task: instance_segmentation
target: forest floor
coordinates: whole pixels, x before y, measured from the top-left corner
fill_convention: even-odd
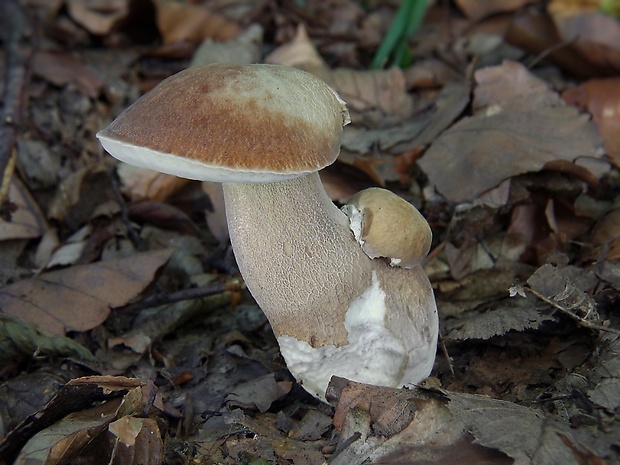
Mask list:
[[[427,9],[418,29],[411,31],[413,2],[336,0],[88,0],[4,0],[0,5],[2,122],[0,126],[0,463],[9,464],[375,464],[620,464],[620,265],[620,26],[610,1],[437,1]],[[381,185],[416,205],[433,228],[433,245],[424,267],[434,287],[440,318],[440,337],[433,374],[422,386],[396,390],[333,378],[325,404],[305,392],[287,370],[268,322],[245,287],[231,252],[219,187],[120,164],[103,150],[95,135],[139,97],[167,77],[190,66],[215,62],[270,63],[300,67],[325,79],[346,101],[353,121],[345,128],[339,160],[321,173],[325,189],[339,206],[360,189]]]

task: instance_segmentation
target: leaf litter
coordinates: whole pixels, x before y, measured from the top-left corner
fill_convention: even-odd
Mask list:
[[[18,165],[0,215],[1,311],[0,420],[1,463],[81,463],[97,458],[108,463],[290,463],[294,464],[415,463],[614,463],[620,450],[618,337],[619,256],[616,85],[618,21],[583,2],[457,2],[452,6],[431,5],[418,32],[407,39],[412,52],[409,66],[369,71],[369,64],[397,11],[391,3],[323,2],[187,2],[69,1],[52,4],[27,0],[0,19],[6,26],[17,27],[16,15],[27,13],[32,27],[47,45],[33,43],[32,76],[20,78],[29,99],[5,84],[5,106],[21,100],[27,125],[17,134]],[[93,135],[142,93],[186,66],[222,61],[282,63],[300,67],[330,82],[347,100],[354,120],[345,130],[341,158],[322,178],[339,204],[361,188],[381,184],[418,206],[430,221],[436,241],[425,266],[435,289],[440,312],[442,338],[433,375],[423,388],[391,389],[332,379],[328,406],[308,396],[288,373],[265,317],[239,281],[216,188],[117,164],[101,150]],[[0,162],[10,156],[0,133]],[[2,70],[8,77],[15,69],[8,59]],[[9,38],[3,43],[9,55],[15,51]]]

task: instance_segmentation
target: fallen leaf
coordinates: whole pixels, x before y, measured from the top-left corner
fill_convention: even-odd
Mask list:
[[[33,324],[21,320],[11,315],[0,313],[0,368],[13,361],[17,360],[21,357],[30,357],[35,354],[47,356],[74,357],[93,362],[97,360],[86,348],[75,341],[63,336],[52,336],[44,334]]]
[[[536,300],[530,296],[526,300],[516,296],[509,300],[505,300],[485,310],[464,316],[458,319],[457,327],[449,332],[445,339],[452,340],[464,340],[475,339],[486,340],[492,337],[505,334],[509,331],[522,331],[526,329],[537,329],[544,321],[554,320],[553,316],[543,313],[536,308]]]
[[[244,408],[250,408],[254,406],[261,412],[265,412],[271,407],[272,403],[286,395],[292,389],[292,382],[287,380],[279,382],[275,380],[273,373],[271,373],[258,378],[235,386],[226,398],[226,403],[232,407],[237,406]]]
[[[106,320],[112,308],[121,306],[137,296],[151,283],[157,270],[167,262],[173,251],[168,249],[159,251],[136,254],[129,257],[53,271],[0,288],[0,306],[5,313],[12,314],[35,324],[47,333],[54,334],[63,334],[69,331],[84,331],[94,328]]]
[[[258,24],[253,24],[242,33],[233,39],[225,41],[216,41],[210,38],[205,39],[194,53],[189,67],[200,66],[215,63],[228,63],[249,64],[261,62],[263,42],[263,28]]]
[[[58,422],[33,436],[23,448],[15,460],[13,465],[57,465],[68,462],[77,457],[83,448],[92,441],[93,437],[98,435],[105,430],[109,423],[116,418],[121,400],[107,402],[95,407],[68,415]]]
[[[552,90],[541,91],[543,84],[518,63],[506,62],[502,66],[480,70],[475,74],[479,84],[474,105],[478,110],[474,116],[462,119],[444,133],[433,143],[418,163],[442,195],[452,202],[471,201],[484,192],[496,186],[506,179],[519,174],[540,171],[548,162],[559,159],[573,161],[581,157],[600,157],[601,141],[594,125],[573,108],[565,105]]]
[[[239,25],[234,22],[202,5],[186,2],[179,2],[168,0],[155,0],[155,4],[157,25],[163,40],[164,45],[176,42],[191,42],[197,44],[208,38],[219,40],[229,40],[237,36],[241,31]]]
[[[103,82],[97,75],[92,68],[84,63],[78,58],[63,52],[54,52],[38,51],[33,54],[31,61],[34,73],[56,86],[61,87],[69,84],[73,84],[87,97],[94,98],[98,96],[103,87]]]
[[[570,45],[572,49],[576,51],[587,64],[604,69],[608,73],[617,74],[620,69],[620,23],[614,18],[605,14],[599,10],[599,2],[576,2],[569,0],[552,0],[547,7],[549,13],[563,42]]]
[[[112,31],[122,20],[126,19],[129,13],[129,4],[130,0],[67,0],[67,6],[70,16],[79,24],[91,33],[98,35],[105,35]]]
[[[144,200],[150,200],[158,202],[163,202],[190,182],[189,180],[159,172],[130,165],[126,163],[119,163],[117,169],[118,175],[121,181],[122,191],[132,202],[136,202]]]
[[[476,21],[488,16],[499,13],[511,12],[523,7],[525,5],[532,2],[532,0],[489,0],[482,2],[475,0],[456,0],[456,3],[460,10],[471,20]]]
[[[0,241],[4,240],[19,239],[28,239],[40,237],[44,233],[47,228],[47,222],[36,201],[32,196],[24,184],[14,176],[9,186],[8,200],[13,204],[15,209],[8,219],[0,217]]]
[[[587,81],[576,87],[567,90],[562,93],[562,98],[570,104],[589,112],[603,139],[607,155],[614,161],[616,165],[620,165],[620,78],[609,78],[607,79],[594,79]]]

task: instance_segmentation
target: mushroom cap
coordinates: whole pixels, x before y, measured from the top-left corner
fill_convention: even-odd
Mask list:
[[[371,258],[385,258],[390,259],[390,265],[409,268],[419,265],[428,254],[432,241],[432,232],[427,222],[420,212],[412,205],[399,196],[388,190],[379,188],[370,188],[359,192],[352,197],[342,209],[349,216],[350,226],[363,251]]]
[[[139,99],[106,128],[97,134],[104,148],[116,158],[127,163],[191,179],[248,183],[285,180],[319,170],[333,163],[338,156],[343,125],[350,121],[345,104],[335,92],[319,78],[295,68],[276,65],[257,64],[251,65],[214,64],[187,69],[168,78]]]

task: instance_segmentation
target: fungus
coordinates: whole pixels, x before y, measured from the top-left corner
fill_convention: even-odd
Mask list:
[[[330,378],[334,375],[369,384],[398,387],[419,382],[428,376],[434,363],[438,330],[437,313],[432,288],[423,270],[418,265],[410,269],[391,267],[382,260],[372,260],[363,251],[349,228],[349,218],[333,204],[323,188],[317,171],[334,162],[339,152],[342,129],[349,121],[345,103],[320,79],[298,69],[274,65],[231,65],[218,64],[188,69],[170,77],[141,98],[97,135],[106,150],[121,161],[191,179],[222,182],[231,243],[241,273],[249,289],[270,322],[289,370],[308,392],[323,400]]]

